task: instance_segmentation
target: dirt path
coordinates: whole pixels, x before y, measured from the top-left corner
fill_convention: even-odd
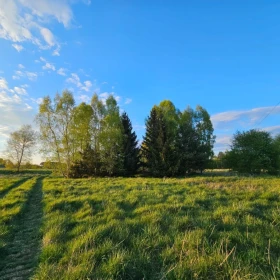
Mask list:
[[[25,279],[30,279],[37,265],[39,255],[41,248],[41,239],[40,228],[43,216],[42,201],[42,178],[39,178],[30,193],[26,206],[18,219],[14,223],[12,233],[8,238],[8,243],[6,247],[6,256],[2,259],[0,259],[0,280]]]

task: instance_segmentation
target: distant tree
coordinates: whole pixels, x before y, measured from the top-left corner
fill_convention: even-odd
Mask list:
[[[43,100],[39,107],[39,112],[36,118],[40,128],[40,137],[42,144],[42,148],[41,150],[49,160],[57,163],[56,165],[63,176],[69,177],[70,169],[73,159],[73,155],[75,151],[73,148],[74,142],[73,135],[71,132],[71,127],[73,123],[73,113],[75,102],[72,93],[66,90],[61,94],[63,95],[57,94],[53,103],[49,96],[43,98]]]
[[[238,132],[234,135],[231,147],[231,152],[230,150],[226,157],[228,162],[231,168],[240,172],[249,173],[260,173],[264,171],[271,173],[275,173],[277,169],[277,161],[278,157],[273,140],[269,132],[261,131],[252,129],[246,132]]]
[[[133,130],[131,122],[127,114],[127,113],[124,112],[121,116],[121,120],[123,128],[123,142],[124,160],[123,164],[124,172],[125,175],[134,175],[139,167],[139,151],[137,138],[136,134]]]
[[[5,166],[5,160],[2,158],[0,158],[0,168],[4,168]]]
[[[30,125],[23,125],[20,129],[16,131],[11,133],[7,141],[6,153],[8,158],[15,163],[16,168],[19,173],[19,171],[22,163],[27,161],[31,158],[32,154],[32,149],[34,149],[36,142],[37,136],[36,138],[36,133],[32,128]]]
[[[213,134],[214,131],[210,116],[206,110],[202,106],[197,106],[194,115],[194,125],[195,131],[197,135],[197,144],[195,158],[193,165],[194,168],[202,172],[207,166],[209,162],[214,154],[213,152],[213,148],[215,140],[215,136]]]

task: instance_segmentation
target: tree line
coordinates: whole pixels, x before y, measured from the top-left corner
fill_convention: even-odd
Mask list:
[[[215,139],[213,128],[208,112],[199,105],[195,110],[189,107],[182,111],[178,110],[171,101],[165,100],[152,108],[149,115],[145,121],[146,131],[141,144],[138,140],[129,117],[126,112],[121,112],[116,100],[112,94],[105,100],[100,100],[97,94],[93,95],[90,104],[82,103],[76,105],[73,95],[70,91],[66,90],[61,94],[57,94],[53,100],[48,95],[42,99],[36,119],[39,129],[38,136],[28,125],[21,128],[22,141],[11,133],[8,144],[8,150],[15,151],[9,143],[14,142],[20,143],[16,155],[18,171],[24,154],[23,149],[28,147],[28,155],[30,155],[30,146],[39,140],[41,146],[40,151],[51,167],[57,169],[59,173],[65,177],[114,176],[130,176],[140,173],[156,177],[184,175],[191,172],[201,171],[206,168],[213,155],[213,146]],[[22,142],[29,140],[28,146]]]
[[[211,168],[228,168],[240,173],[255,174],[265,173],[272,174],[279,174],[280,166],[280,134],[273,137],[270,132],[254,129],[242,132],[238,131],[233,135],[232,142],[230,146],[230,149],[224,152],[220,152],[217,156],[213,158],[212,164]]]

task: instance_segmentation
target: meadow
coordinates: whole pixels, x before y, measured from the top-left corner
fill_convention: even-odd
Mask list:
[[[176,179],[134,178],[112,178],[66,179],[51,177],[14,178],[7,175],[0,177],[0,279],[67,279],[260,279],[280,279],[280,179],[271,177],[255,178],[232,176],[211,176]]]

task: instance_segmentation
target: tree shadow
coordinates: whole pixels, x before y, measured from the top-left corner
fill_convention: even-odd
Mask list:
[[[41,243],[42,235],[40,231],[43,215],[42,192],[43,178],[38,178],[34,186],[30,192],[28,199],[19,216],[14,220],[10,226],[12,227],[11,233],[6,237],[6,243],[0,256],[0,280],[9,279],[30,279],[36,268],[38,263],[38,259],[41,249]]]

